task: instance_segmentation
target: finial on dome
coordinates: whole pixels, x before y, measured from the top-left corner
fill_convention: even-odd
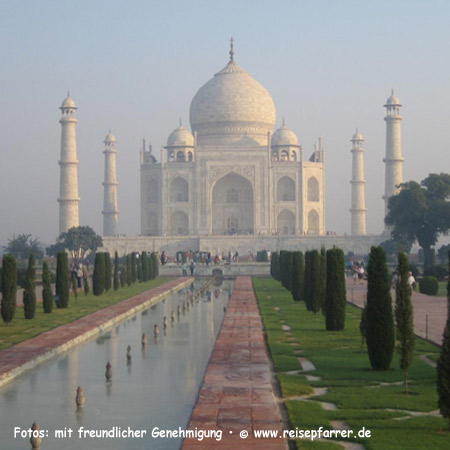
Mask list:
[[[391,95],[394,96],[394,88],[392,88],[391,91]]]
[[[68,90],[67,93],[67,97],[70,97],[70,90]]]
[[[229,51],[230,58],[230,62],[233,62],[234,60],[234,44],[233,46],[234,40],[232,36],[230,39],[230,53]]]

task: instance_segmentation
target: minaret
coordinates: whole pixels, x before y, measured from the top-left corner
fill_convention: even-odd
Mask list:
[[[109,132],[104,141],[105,147],[104,153],[105,155],[105,161],[104,180],[103,184],[104,188],[104,205],[102,213],[103,215],[103,236],[113,236],[117,235],[117,227],[119,211],[118,211],[117,188],[118,184],[116,174],[116,138]]]
[[[399,99],[394,96],[394,90],[384,106],[387,112],[384,119],[386,122],[386,155],[383,161],[385,164],[385,193],[383,197],[385,201],[385,216],[387,215],[389,198],[399,192],[398,186],[403,182],[403,163],[404,159],[402,155],[401,132],[401,124],[400,107],[402,106]]]
[[[357,130],[351,140],[352,144],[352,178],[350,182],[352,190],[351,195],[351,206],[350,210],[351,214],[351,235],[366,235],[366,218],[365,195],[364,161],[363,137]]]
[[[79,226],[79,205],[80,199],[78,195],[78,167],[76,137],[76,127],[77,121],[75,114],[76,107],[75,103],[68,92],[68,95],[61,105],[62,116],[60,120],[62,128],[61,140],[60,169],[60,194],[58,200],[60,206],[59,223],[59,233],[67,232],[70,228]]]

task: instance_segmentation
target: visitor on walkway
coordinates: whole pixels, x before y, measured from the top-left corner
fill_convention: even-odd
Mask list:
[[[416,285],[416,281],[411,271],[409,273],[408,282],[410,289],[411,293],[411,295],[414,290]]]
[[[190,265],[190,275],[193,276],[194,276],[194,274],[195,264],[193,260],[191,260]]]
[[[187,276],[187,265],[185,261],[182,265],[182,276],[185,276],[183,277]]]
[[[361,264],[358,270],[358,278],[360,282],[360,284],[364,284],[364,275],[365,271],[363,266]]]

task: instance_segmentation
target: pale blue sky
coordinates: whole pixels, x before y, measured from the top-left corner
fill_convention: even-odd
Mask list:
[[[350,232],[350,140],[357,126],[365,138],[368,232],[375,233],[382,231],[385,138],[384,105],[392,87],[402,102],[404,169],[405,180],[422,179],[430,172],[450,172],[450,3],[446,1],[233,1],[41,1],[0,0],[0,212],[0,246],[14,233],[29,232],[48,243],[53,241],[58,231],[59,142],[60,138],[59,107],[69,88],[78,108],[78,146],[81,222],[102,231],[103,140],[110,127],[118,141],[118,159],[120,231],[129,235],[139,234],[139,150],[143,136],[152,142],[156,155],[180,117],[188,125],[189,104],[197,90],[228,62],[229,36],[235,39],[236,61],[260,81],[274,97],[279,126],[283,116],[309,154],[318,135],[322,135],[326,149],[326,227],[339,233]]]

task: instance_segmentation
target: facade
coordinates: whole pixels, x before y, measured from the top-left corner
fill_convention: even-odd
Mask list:
[[[234,53],[231,47],[229,63],[199,90],[190,105],[190,131],[181,125],[169,135],[167,145],[162,149],[162,162],[157,162],[150,149],[144,145],[141,154],[141,235],[146,236],[312,236],[323,235],[325,230],[324,181],[324,162],[321,141],[311,154],[304,155],[296,135],[284,124],[275,131],[276,111],[271,95],[264,87],[234,61]]]
[[[75,116],[75,112],[77,108],[75,103],[68,93],[60,108],[62,115],[60,120],[61,128],[61,150],[59,163],[60,169],[60,191],[58,200],[59,204],[59,233],[67,232],[70,228],[79,226],[79,205],[80,199],[78,193],[78,166],[77,153],[76,128],[77,120]]]

